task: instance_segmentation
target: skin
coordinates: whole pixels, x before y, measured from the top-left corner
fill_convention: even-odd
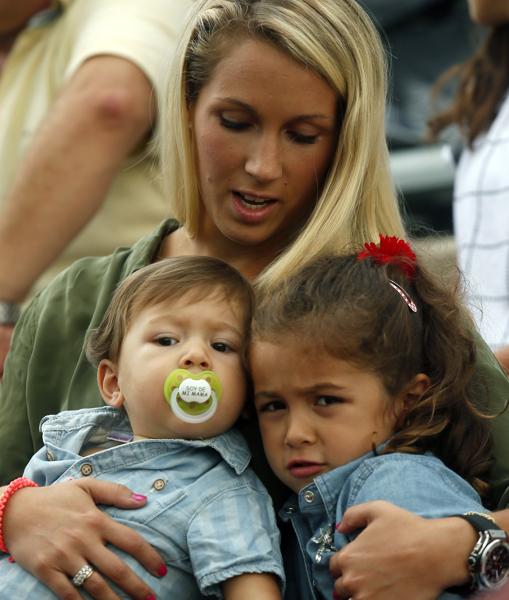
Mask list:
[[[509,21],[509,3],[505,0],[468,0],[469,13],[472,20],[482,25],[491,26],[496,26],[504,24]]]
[[[255,404],[266,456],[273,471],[284,484],[297,493],[317,476],[358,458],[389,438],[394,431],[397,417],[407,398],[425,385],[427,377],[420,374],[400,396],[391,397],[377,374],[321,352],[302,351],[302,343],[292,337],[277,342],[257,341],[252,346],[250,357],[255,393]]]
[[[197,150],[203,206],[207,213],[197,237],[191,239],[183,227],[168,236],[160,249],[159,258],[186,255],[206,255],[221,258],[240,270],[247,278],[253,278],[274,259],[278,235],[288,236],[290,227],[284,220],[288,214],[303,215],[295,227],[302,226],[316,195],[316,174],[325,173],[333,155],[337,139],[336,128],[336,99],[333,91],[318,77],[266,44],[256,45],[256,70],[251,61],[250,78],[239,76],[240,61],[229,62],[229,69],[220,68],[244,46],[237,41],[217,66],[208,84],[209,89],[220,87],[223,93],[251,107],[255,122],[245,131],[232,130],[218,125],[218,113],[204,111],[205,103],[199,104],[205,89],[199,94],[190,121]],[[79,600],[80,596],[68,579],[86,562],[91,562],[99,573],[108,576],[113,571],[120,586],[130,597],[145,599],[151,590],[105,547],[109,543],[121,548],[120,539],[130,540],[129,553],[155,574],[163,561],[149,545],[127,527],[108,521],[108,517],[92,505],[97,498],[102,499],[95,482],[90,481],[86,499],[74,481],[66,487],[58,485],[47,488],[20,490],[10,501],[5,520],[6,541],[18,563],[50,587],[60,599]],[[258,224],[237,223],[230,212],[219,208],[230,201],[232,183],[250,190],[282,195],[283,218],[278,210],[270,211]],[[93,598],[111,600],[118,599],[101,577],[90,577],[96,587],[86,589]],[[214,173],[209,168],[224,143],[228,143],[229,153],[223,156],[224,170]],[[302,134],[316,136],[312,143],[304,143],[287,138],[296,122]],[[308,125],[306,116],[318,112],[324,116],[315,124]],[[91,513],[88,521],[75,517],[81,507]],[[222,191],[215,194],[208,184],[209,176]],[[223,87],[227,84],[236,86],[235,94]],[[283,166],[274,177],[274,164]],[[302,195],[299,187],[305,184],[307,193]],[[66,550],[66,561],[62,563],[62,549]],[[271,78],[266,77],[265,68],[270,68]],[[40,551],[35,546],[36,540],[41,540]],[[51,537],[51,545],[41,541]],[[277,154],[270,146],[277,143]]]
[[[191,240],[183,229],[169,236],[165,251],[170,254],[209,254],[227,261],[249,277],[255,277],[288,243],[309,216],[334,152],[337,136],[336,95],[330,86],[314,73],[302,67],[285,54],[264,42],[248,39],[234,45],[230,52],[216,67],[212,78],[203,88],[190,110],[190,124],[197,155],[202,207],[198,237]],[[239,199],[238,192],[249,195],[266,204],[256,207],[248,206]]]
[[[117,408],[125,407],[134,433],[139,438],[153,438],[157,439],[213,437],[231,428],[240,415],[244,404],[246,387],[242,355],[245,336],[242,310],[224,298],[222,294],[217,293],[211,297],[196,301],[186,295],[177,300],[173,299],[141,310],[129,328],[123,341],[118,365],[109,360],[102,360],[98,369],[99,386],[105,402]],[[216,412],[209,420],[199,424],[185,423],[173,413],[163,395],[163,386],[167,376],[175,369],[186,369],[195,375],[208,369],[218,376],[224,391]]]
[[[93,217],[104,201],[111,183],[126,157],[136,150],[150,133],[154,122],[155,102],[152,86],[146,76],[134,63],[119,57],[101,55],[85,61],[59,93],[30,144],[4,200],[0,214],[0,299],[7,301],[20,302],[24,299],[37,279]],[[12,327],[0,325],[0,376],[10,345]]]

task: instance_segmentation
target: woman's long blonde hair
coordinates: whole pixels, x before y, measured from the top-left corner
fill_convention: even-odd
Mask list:
[[[240,37],[251,37],[267,41],[322,77],[337,92],[340,128],[337,146],[313,212],[290,246],[268,266],[258,279],[258,285],[267,286],[292,273],[306,262],[323,253],[340,251],[347,243],[378,239],[379,233],[403,235],[404,229],[390,172],[384,122],[387,72],[384,51],[378,34],[370,19],[354,0],[199,0],[195,4],[180,41],[169,80],[161,124],[163,172],[173,215],[184,225],[191,236],[197,236],[200,206],[198,176],[189,127],[188,107],[211,77],[215,67]]]

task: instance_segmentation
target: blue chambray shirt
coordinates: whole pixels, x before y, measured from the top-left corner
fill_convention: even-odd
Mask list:
[[[162,578],[152,577],[131,557],[116,548],[111,547],[135,572],[151,586],[159,599],[192,600],[207,595],[222,598],[221,582],[238,575],[248,573],[273,573],[284,583],[279,534],[271,500],[265,488],[248,466],[251,456],[243,438],[235,429],[213,438],[198,440],[143,440],[110,447],[100,452],[82,458],[78,453],[88,447],[108,446],[107,436],[129,437],[132,433],[125,413],[109,407],[64,412],[44,418],[41,423],[44,445],[32,458],[24,474],[42,486],[71,478],[94,477],[126,485],[134,491],[148,496],[148,503],[138,510],[124,510],[113,507],[101,507],[113,518],[139,532],[162,556],[168,567],[168,574]],[[0,598],[35,599],[55,598],[51,591],[16,564],[9,563],[4,554],[0,560]],[[128,597],[113,585],[120,597]]]
[[[296,538],[291,559],[286,561],[288,586],[285,598],[306,600],[331,599],[333,592],[333,579],[329,571],[329,562],[332,554],[346,545],[356,535],[346,536],[336,531],[335,524],[341,521],[344,513],[349,507],[373,500],[385,500],[427,518],[440,518],[470,511],[486,512],[476,491],[463,479],[445,466],[443,462],[429,453],[422,455],[395,453],[377,456],[371,453],[315,478],[314,482],[308,485],[286,502],[279,514],[283,521],[291,523]],[[439,600],[459,600],[463,596],[445,592],[439,596]]]

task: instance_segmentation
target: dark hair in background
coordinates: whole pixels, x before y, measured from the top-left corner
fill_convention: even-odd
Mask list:
[[[458,79],[458,85],[455,97],[450,107],[430,120],[428,124],[430,138],[435,139],[442,130],[451,125],[457,125],[470,146],[479,134],[487,130],[494,120],[504,96],[509,87],[509,23],[491,29],[482,44],[469,60],[446,71],[438,80],[434,87],[435,93],[454,79]]]
[[[238,305],[243,317],[244,351],[247,348],[254,302],[254,295],[250,284],[238,271],[223,261],[212,257],[181,256],[162,260],[147,266],[135,272],[120,283],[115,293],[99,327],[89,332],[86,345],[86,354],[89,361],[95,366],[103,359],[107,358],[114,362],[118,361],[123,340],[131,323],[141,310],[165,301],[178,300],[185,296],[189,297],[189,302],[199,301],[208,297],[217,298],[218,294],[224,297],[224,301]]]
[[[295,336],[306,352],[325,352],[334,357],[351,362],[380,376],[389,395],[397,395],[418,372],[428,374],[432,384],[398,419],[397,430],[383,452],[421,453],[429,450],[484,494],[488,489],[483,480],[488,475],[491,459],[491,441],[488,420],[483,414],[487,404],[487,388],[473,380],[475,360],[474,326],[458,299],[457,290],[440,286],[425,270],[417,266],[414,279],[410,282],[399,266],[391,265],[377,265],[371,259],[359,261],[356,254],[342,257],[333,256],[323,257],[311,263],[268,295],[259,298],[255,312],[253,337],[277,341]],[[389,283],[390,278],[408,292],[417,305],[417,313],[412,312],[397,292]]]

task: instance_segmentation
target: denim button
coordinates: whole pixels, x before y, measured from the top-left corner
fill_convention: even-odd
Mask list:
[[[81,474],[85,477],[87,477],[91,475],[93,471],[93,468],[91,464],[89,463],[83,463],[85,464],[81,465],[80,470]]]
[[[313,492],[309,490],[304,493],[304,498],[305,502],[309,503],[313,503],[315,496],[314,492]]]
[[[166,482],[162,479],[158,479],[153,482],[153,487],[156,491],[160,491],[164,489],[166,485]]]

